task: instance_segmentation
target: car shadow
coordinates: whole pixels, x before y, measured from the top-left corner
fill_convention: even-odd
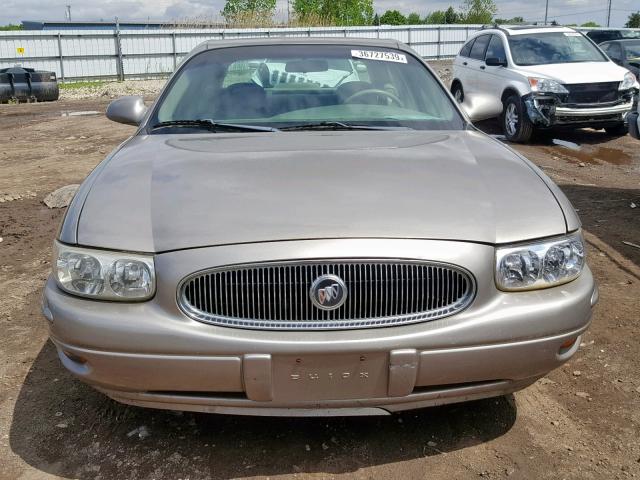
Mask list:
[[[577,129],[557,127],[553,129],[536,131],[533,137],[528,143],[528,145],[535,146],[550,146],[554,145],[554,140],[569,142],[577,147],[581,145],[590,145],[599,146],[620,136],[612,135],[601,129],[596,130],[587,128]],[[475,127],[487,134],[498,137],[502,141],[509,143],[505,138],[500,123],[496,118],[473,123]],[[573,146],[569,145],[570,149]]]
[[[126,470],[128,478],[177,478],[185,475],[191,478],[228,478],[303,473],[348,474],[366,466],[388,464],[410,459],[442,454],[492,440],[509,432],[515,421],[517,411],[513,395],[380,417],[312,418],[279,418],[231,416],[155,410],[126,406],[113,401],[75,379],[60,366],[53,344],[47,341],[36,358],[24,382],[15,405],[9,439],[11,449],[29,465],[45,472],[71,478],[120,478]]]

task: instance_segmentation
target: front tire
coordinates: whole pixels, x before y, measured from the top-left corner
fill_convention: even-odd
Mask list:
[[[625,136],[628,132],[628,127],[622,122],[613,126],[605,127],[605,130],[608,135],[615,136]]]
[[[525,143],[530,140],[534,132],[534,128],[528,117],[525,107],[521,99],[515,95],[511,95],[505,100],[501,120],[502,126],[505,136],[509,141],[521,143]]]

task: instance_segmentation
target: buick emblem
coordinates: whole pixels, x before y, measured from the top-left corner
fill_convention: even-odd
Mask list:
[[[343,280],[338,276],[330,274],[326,274],[317,278],[312,284],[309,293],[312,303],[318,308],[324,310],[334,310],[343,305],[347,297],[347,289]]]

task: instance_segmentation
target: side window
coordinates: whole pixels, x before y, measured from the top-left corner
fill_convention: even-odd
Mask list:
[[[616,43],[614,44],[609,44],[609,48],[607,52],[608,55],[613,59],[622,60],[623,55],[622,54],[622,50],[620,45]]]
[[[465,44],[461,50],[459,54],[460,56],[469,57],[472,46],[475,40],[476,39],[472,39]]]
[[[480,35],[476,40],[473,45],[471,49],[470,56],[472,59],[483,60],[486,48],[490,39],[490,35]]]
[[[500,60],[506,60],[506,55],[502,39],[497,35],[492,35],[486,53],[485,58],[496,58]]]

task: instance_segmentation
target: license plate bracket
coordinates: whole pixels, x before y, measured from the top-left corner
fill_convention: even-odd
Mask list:
[[[343,400],[348,399],[382,398],[387,396],[389,369],[388,353],[344,354],[300,355],[290,355],[276,356],[272,357],[273,391],[274,400],[281,401]]]

